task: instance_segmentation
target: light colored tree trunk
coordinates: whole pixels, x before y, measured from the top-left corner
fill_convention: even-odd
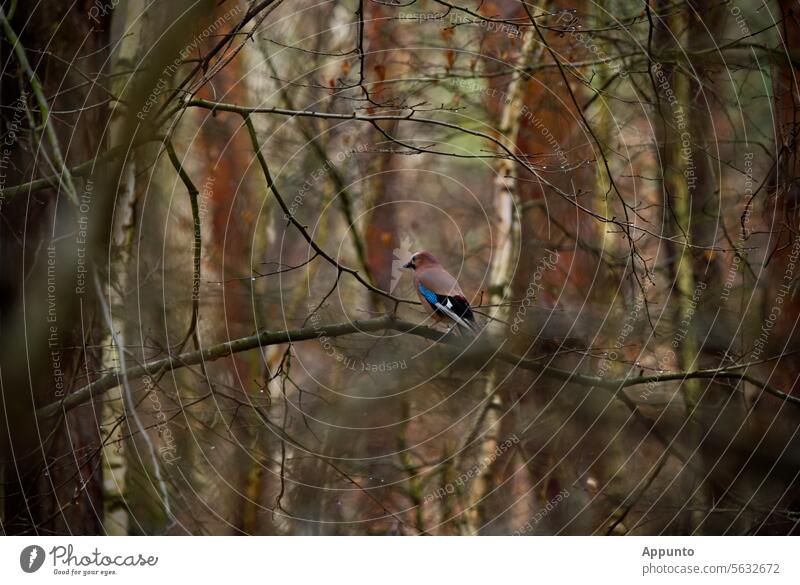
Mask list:
[[[504,306],[518,256],[520,246],[519,199],[515,161],[503,158],[497,164],[494,185],[495,189],[494,200],[498,234],[491,260],[489,283],[489,305],[496,305],[488,311],[492,318],[507,320],[510,310]],[[522,72],[541,55],[541,47],[536,44],[534,31],[529,30],[525,32],[516,67],[508,85],[501,114],[499,133],[512,151],[516,151],[522,119],[527,74]],[[497,435],[499,429],[498,416],[503,403],[497,389],[497,369],[489,368],[484,387],[485,404],[454,461],[455,474],[460,473],[461,463],[473,439],[481,440],[477,458],[479,464],[491,461],[500,439]],[[463,494],[462,505],[465,511],[459,525],[461,534],[476,534],[483,523],[483,498],[492,488],[492,465],[486,465],[483,470]]]
[[[104,433],[103,462],[103,492],[104,510],[103,527],[108,535],[127,535],[129,528],[128,506],[126,502],[128,469],[124,436],[126,425],[117,423],[126,416],[125,412],[121,386],[117,386],[108,393],[103,407],[101,428]],[[135,163],[131,162],[126,166],[125,173],[126,181],[118,199],[119,204],[118,208],[119,212],[115,218],[112,236],[113,245],[119,249],[119,255],[110,277],[114,280],[108,288],[112,310],[121,309],[123,305],[122,293],[127,287],[128,264],[130,257],[130,244],[132,240],[135,196]],[[119,370],[120,366],[117,346],[109,332],[103,339],[102,363],[104,371]],[[115,318],[114,323],[120,323],[124,327],[124,318]]]
[[[697,341],[691,325],[694,309],[692,304],[695,288],[694,265],[692,251],[692,197],[685,174],[689,170],[680,133],[674,131],[669,133],[668,154],[664,171],[665,175],[665,182],[673,213],[674,228],[673,233],[676,239],[681,243],[676,246],[676,258],[674,268],[678,296],[676,306],[676,318],[678,323],[690,323],[685,338],[681,341],[679,358],[681,369],[688,370],[694,368],[697,355]],[[680,73],[673,76],[673,90],[687,117],[689,104],[689,81],[684,74]],[[687,411],[691,412],[696,406],[700,396],[700,385],[698,380],[686,380],[683,385],[684,399]]]
[[[101,427],[105,433],[102,464],[104,509],[103,526],[108,535],[127,535],[129,531],[129,518],[126,500],[128,468],[124,437],[126,425],[117,423],[125,416],[121,385],[109,392],[103,406]],[[119,313],[125,300],[121,297],[128,285],[128,268],[135,224],[136,176],[135,160],[131,160],[124,169],[125,181],[118,193],[117,201],[111,236],[111,243],[116,252],[116,261],[110,268],[108,291],[111,311]],[[145,9],[145,0],[129,0],[113,13],[112,37],[119,33],[115,41],[117,48],[111,59],[111,72],[128,70],[137,65],[143,44],[141,34],[144,20],[141,16]],[[102,364],[104,370],[119,369],[119,355],[109,331],[102,342]],[[110,137],[114,145],[125,122],[120,117],[112,122]],[[112,78],[112,91],[117,95],[123,91],[126,76]],[[114,322],[125,323],[124,318]]]
[[[607,65],[599,65],[592,75],[591,85],[598,93],[595,101],[597,110],[596,123],[594,130],[598,140],[598,155],[595,167],[595,209],[603,216],[609,218],[614,215],[609,202],[611,187],[607,171],[599,157],[606,155],[606,148],[611,141],[613,134],[613,116],[609,102],[602,93],[611,76]],[[601,223],[595,223],[600,233],[600,242],[603,252],[601,257],[614,257],[618,240],[608,225]],[[593,4],[592,13],[596,18],[593,22],[599,23],[607,20],[607,12],[599,4]],[[608,54],[613,53],[601,37],[594,41],[601,50],[597,53]],[[613,301],[612,295],[608,293],[608,298]],[[600,292],[606,294],[605,290]]]

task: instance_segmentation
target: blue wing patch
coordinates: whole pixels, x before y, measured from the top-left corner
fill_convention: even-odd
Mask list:
[[[463,296],[454,296],[440,295],[428,289],[420,283],[418,286],[419,292],[422,296],[431,306],[435,314],[448,318],[464,330],[473,334],[477,331],[477,324],[475,323],[474,316],[469,304]]]
[[[433,306],[438,302],[438,298],[437,294],[430,290],[425,287],[420,282],[419,286],[419,290],[423,297]]]

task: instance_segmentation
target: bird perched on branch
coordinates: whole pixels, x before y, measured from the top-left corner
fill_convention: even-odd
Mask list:
[[[404,267],[414,270],[414,286],[423,306],[432,314],[435,320],[451,322],[460,335],[474,336],[479,330],[470,306],[462,290],[453,276],[447,272],[431,253],[426,251],[422,251],[414,254],[411,259]]]

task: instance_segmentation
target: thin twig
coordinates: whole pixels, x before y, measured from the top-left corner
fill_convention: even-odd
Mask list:
[[[66,164],[62,155],[57,136],[51,120],[50,109],[37,76],[31,67],[24,48],[7,19],[4,8],[0,4],[0,24],[16,55],[20,66],[27,76],[36,101],[40,110],[40,114],[45,134],[52,150],[52,155],[58,167],[65,193],[75,206],[79,206],[77,192],[69,169]]]

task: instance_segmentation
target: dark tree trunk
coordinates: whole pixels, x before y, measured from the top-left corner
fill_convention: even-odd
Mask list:
[[[92,349],[84,354],[83,348],[92,345],[95,306],[88,277],[82,294],[75,294],[80,285],[70,246],[77,246],[78,212],[63,191],[47,188],[5,197],[0,212],[0,330],[4,342],[0,357],[2,402],[0,406],[0,420],[8,426],[0,431],[0,465],[2,469],[2,523],[6,534],[95,534],[101,531],[102,514],[99,425],[94,403],[78,408],[59,422],[35,420],[34,409],[56,401],[75,386],[85,383],[88,371],[95,371],[99,359]],[[103,106],[85,109],[87,105],[103,102],[108,97],[88,83],[76,70],[89,74],[102,70],[107,57],[107,20],[94,21],[88,18],[89,0],[69,7],[69,3],[49,2],[45,7],[19,2],[10,24],[16,32],[46,96],[58,95],[48,106],[58,114],[51,118],[68,165],[91,159],[100,149],[99,129],[104,128],[109,110]],[[14,138],[5,146],[3,187],[11,187],[53,173],[40,152],[31,146],[27,108],[39,123],[39,110],[25,74],[21,69],[5,34],[0,45],[4,66],[1,103],[13,105],[2,112],[3,135]],[[78,196],[99,197],[84,180],[75,180]],[[55,23],[59,23],[58,34],[53,33]]]

